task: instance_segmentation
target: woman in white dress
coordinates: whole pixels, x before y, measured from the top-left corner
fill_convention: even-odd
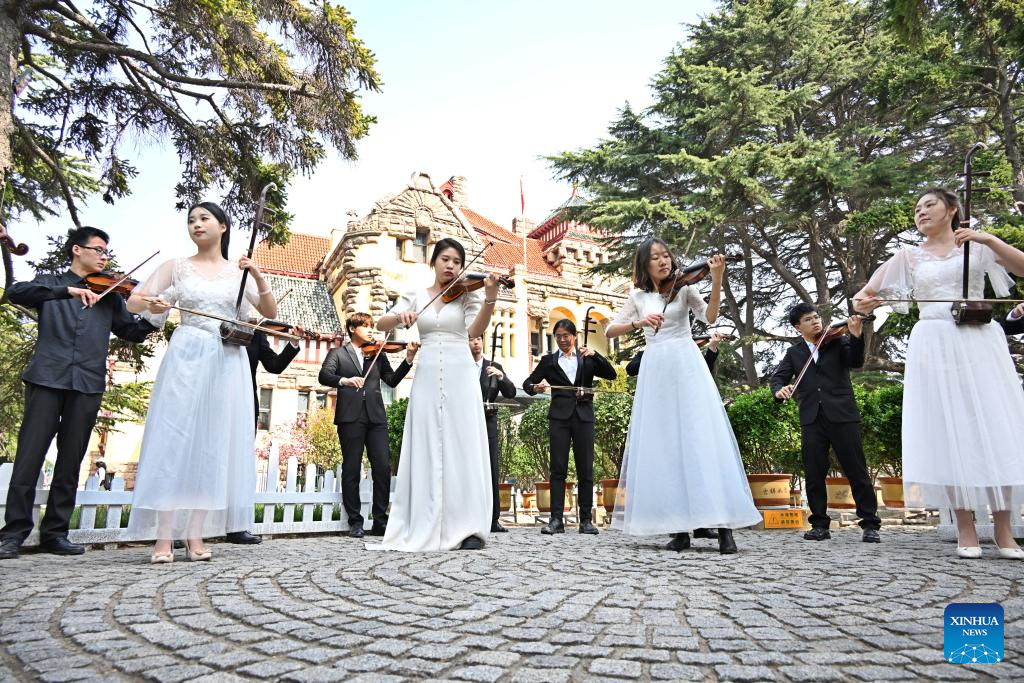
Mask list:
[[[667,549],[680,551],[690,547],[689,532],[699,528],[719,528],[719,551],[727,555],[737,552],[732,530],[760,523],[761,517],[754,505],[733,432],[714,381],[691,333],[689,313],[708,324],[717,320],[725,259],[719,254],[709,260],[712,290],[707,304],[693,286],[683,286],[667,306],[658,286],[675,277],[677,267],[668,246],[661,239],[649,239],[639,246],[634,261],[634,291],[605,333],[610,339],[643,328],[646,344],[635,393],[620,486],[626,494],[616,502],[612,526],[632,535],[674,534]]]
[[[245,347],[223,343],[219,333],[220,320],[184,313],[171,338],[153,386],[141,449],[129,525],[129,536],[139,539],[157,539],[151,563],[173,562],[172,540],[185,538],[188,560],[208,560],[212,555],[202,538],[247,530],[252,525],[255,488],[254,443],[254,412],[250,371]],[[129,297],[128,308],[162,327],[172,304],[233,319],[243,269],[249,269],[242,315],[251,303],[266,319],[277,316],[276,299],[255,264],[243,256],[236,265],[228,260],[229,222],[220,206],[208,202],[192,207],[188,215],[188,231],[198,250],[194,256],[165,262]]]
[[[973,515],[986,519],[989,508],[993,514],[999,557],[1024,560],[1024,552],[1017,546],[1012,533],[1009,512],[1024,503],[1024,461],[1018,428],[1024,412],[1024,396],[999,323],[955,325],[947,303],[919,303],[920,319],[913,328],[908,342],[904,384],[902,447],[905,498],[908,506],[946,507],[955,510],[959,535],[958,556],[977,559],[982,555]],[[962,294],[964,242],[971,242],[969,298],[982,298],[986,273],[996,296],[1007,297],[1012,281],[1005,270],[1024,275],[1024,253],[990,234],[958,227],[961,213],[957,195],[939,188],[926,191],[916,203],[915,224],[926,240],[919,246],[903,247],[874,273],[865,287],[854,298],[855,309],[868,314],[886,299],[958,299]],[[895,303],[892,308],[907,313],[907,303]]]
[[[382,544],[368,544],[366,548],[405,551],[428,551],[482,548],[490,532],[492,507],[488,442],[484,416],[480,406],[479,380],[467,340],[485,334],[498,294],[497,278],[491,274],[485,281],[484,300],[469,291],[446,305],[440,297],[417,317],[417,313],[452,280],[466,261],[462,244],[447,237],[436,244],[429,262],[436,276],[432,287],[406,292],[391,310],[378,321],[378,328],[388,332],[400,324],[407,328],[417,324],[421,341],[420,358],[411,390],[404,429],[394,500]]]

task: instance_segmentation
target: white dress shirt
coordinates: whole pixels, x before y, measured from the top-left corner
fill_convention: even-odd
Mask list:
[[[807,346],[813,357],[815,363],[817,363],[819,359],[819,356],[817,348],[812,342],[808,342],[805,340]]]
[[[578,364],[575,352],[571,355],[566,355],[559,350],[558,357],[558,364],[562,369],[572,384],[575,384]]]

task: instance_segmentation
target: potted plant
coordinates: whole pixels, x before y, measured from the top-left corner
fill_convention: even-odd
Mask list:
[[[902,456],[901,449],[903,384],[895,382],[880,387],[871,392],[865,402],[869,421],[864,430],[865,448],[869,451],[868,459],[882,491],[882,498],[886,507],[895,508],[904,508],[904,499],[902,475]]]
[[[754,391],[738,395],[728,407],[728,413],[747,475],[755,505],[759,507],[789,507],[793,481],[799,477],[793,472],[793,454],[800,452],[800,433],[796,407],[793,402],[778,402],[766,386]]]
[[[600,468],[599,479],[601,487],[601,502],[607,513],[611,514],[614,509],[617,497],[621,495],[618,486],[631,416],[633,396],[631,393],[602,393],[596,395],[594,403],[595,419],[595,451],[600,457]],[[613,381],[600,380],[597,386],[628,392],[631,385],[625,375]]]

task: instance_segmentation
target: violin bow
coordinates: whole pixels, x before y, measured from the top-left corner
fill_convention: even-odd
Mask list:
[[[123,275],[121,279],[109,286],[102,292],[98,296],[96,303],[103,298],[117,287],[128,279],[129,279],[130,275],[146,263],[151,260],[161,252],[158,250],[133,268]],[[87,306],[83,306],[85,309]]]
[[[793,384],[793,392],[790,398],[794,397],[796,392],[797,387],[809,368],[811,363],[813,362],[814,354],[832,329],[832,325],[824,326],[821,336],[817,338],[814,347]],[[855,315],[864,318],[865,323],[875,317],[853,312],[850,317]]]
[[[424,312],[439,298],[451,289],[461,278],[467,271],[471,265],[477,261],[494,242],[490,241],[485,245],[481,251],[468,262],[464,266],[457,275],[453,277],[449,283],[423,306],[417,314],[417,318]],[[397,324],[396,327],[386,333],[384,341],[373,358],[363,376],[364,386],[363,392],[365,396],[365,381],[369,374],[372,370],[386,343],[391,333],[397,328]]]
[[[674,299],[677,293],[675,289],[683,270],[683,261],[679,258],[677,258],[674,264],[676,272],[668,295],[664,297],[664,304],[661,314],[663,318],[667,309],[667,307]],[[652,332],[652,336],[656,335],[660,330],[660,326]],[[692,240],[692,233],[691,235],[691,242]]]

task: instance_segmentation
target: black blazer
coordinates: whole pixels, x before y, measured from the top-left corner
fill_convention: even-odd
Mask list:
[[[485,402],[494,402],[497,398],[499,392],[506,398],[513,398],[516,394],[516,387],[504,372],[503,367],[498,363],[492,363],[484,357],[479,378],[481,389],[482,397]],[[486,373],[486,369],[492,365],[503,372],[503,377],[491,384],[490,378]]]
[[[801,426],[815,423],[820,405],[828,421],[839,423],[859,422],[859,414],[854,397],[849,370],[864,366],[864,342],[862,337],[846,335],[820,349],[818,362],[810,364],[796,391],[795,399],[798,400]],[[810,355],[810,349],[802,339],[788,349],[782,361],[769,380],[773,395],[795,378]]]
[[[1024,333],[1024,316],[1016,320],[1009,320],[1007,317],[997,322],[1003,327],[1005,335],[1015,335]]]
[[[643,351],[640,351],[627,365],[625,369],[627,375],[633,377],[638,376],[640,370],[640,366],[642,361]],[[707,364],[709,371],[713,371],[718,356],[718,352],[708,347],[704,353],[704,358]]]
[[[265,333],[260,331],[254,331],[253,338],[246,347],[251,372],[253,393],[257,416],[259,411],[256,381],[257,364],[262,363],[266,371],[275,374],[279,374],[284,371],[300,350],[289,343],[284,345],[284,349],[279,353],[274,352]]]
[[[571,390],[553,390],[549,412],[549,419],[568,420],[575,413],[581,422],[594,422],[593,403],[577,401],[575,392]],[[553,385],[576,385],[580,383],[571,381],[557,363],[559,352],[544,355],[531,374],[522,385],[527,394],[535,395],[534,385],[544,380]],[[592,387],[595,377],[611,380],[615,379],[617,375],[615,368],[603,357],[598,353],[586,358],[582,357],[577,349],[576,354],[578,366],[577,377],[582,371],[583,387]]]
[[[349,342],[343,346],[330,350],[319,373],[318,379],[321,384],[338,388],[334,424],[339,424],[362,421],[364,402],[368,421],[373,424],[386,424],[386,413],[380,389],[381,380],[394,388],[406,375],[412,367],[404,359],[397,369],[392,369],[385,353],[381,353],[365,382],[363,389],[340,385],[340,380],[351,377],[362,377],[364,373],[362,357],[357,363],[353,356],[354,350]]]

